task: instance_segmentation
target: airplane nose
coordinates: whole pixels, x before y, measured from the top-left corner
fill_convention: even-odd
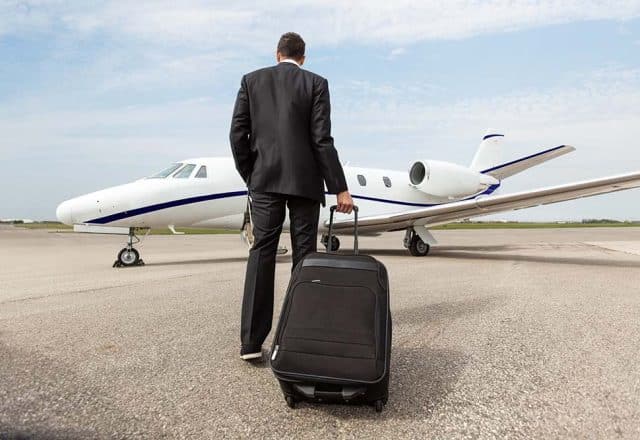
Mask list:
[[[71,205],[70,201],[66,201],[57,206],[56,212],[56,216],[59,221],[67,225],[73,225],[73,221]]]

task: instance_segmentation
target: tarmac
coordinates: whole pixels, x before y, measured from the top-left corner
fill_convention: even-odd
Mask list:
[[[401,246],[402,232],[361,238],[361,249],[385,263],[390,275],[394,332],[389,403],[380,415],[370,407],[302,404],[294,410],[287,407],[268,365],[254,366],[239,360],[239,315],[247,249],[236,235],[149,236],[139,248],[146,266],[114,270],[111,265],[124,237],[24,230],[5,227],[0,229],[0,438],[198,438],[449,438],[453,439],[532,438],[640,438],[640,228],[505,230],[450,230],[433,232],[439,243],[426,258],[411,257]],[[276,279],[276,322],[290,270],[290,256],[279,257]],[[345,253],[350,240],[342,239]]]

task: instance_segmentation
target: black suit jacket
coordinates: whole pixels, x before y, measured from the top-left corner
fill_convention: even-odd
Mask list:
[[[233,112],[230,133],[230,144],[237,169],[250,191],[269,192],[306,197],[325,203],[323,180],[329,193],[336,194],[348,189],[331,133],[329,88],[327,80],[322,77],[288,62],[282,62],[275,66],[258,70],[243,76]]]

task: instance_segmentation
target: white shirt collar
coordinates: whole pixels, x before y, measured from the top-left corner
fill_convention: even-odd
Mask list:
[[[299,67],[300,67],[299,63],[292,59],[290,59],[284,58],[286,59],[282,59],[279,63],[287,62],[290,63],[294,64]]]

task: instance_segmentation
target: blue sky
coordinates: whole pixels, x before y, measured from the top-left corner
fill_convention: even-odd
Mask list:
[[[230,112],[242,73],[273,63],[273,50],[281,33],[291,30],[301,33],[307,42],[307,68],[328,77],[332,95],[334,136],[342,159],[355,165],[407,169],[414,160],[432,158],[468,164],[485,130],[490,127],[505,133],[508,159],[565,143],[576,146],[577,152],[505,181],[503,193],[640,169],[640,1],[376,1],[225,2],[105,1],[0,1],[0,154],[4,171],[0,174],[0,217],[54,218],[55,206],[66,198],[145,176],[180,158],[230,154],[227,139]],[[493,216],[525,220],[600,218],[640,219],[640,190]]]

